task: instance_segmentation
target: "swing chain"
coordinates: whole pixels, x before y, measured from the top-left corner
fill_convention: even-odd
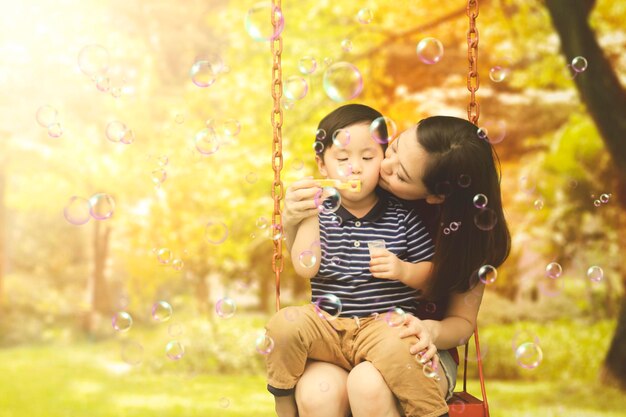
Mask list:
[[[475,23],[479,13],[479,7],[478,0],[468,0],[466,11],[469,21],[469,28],[467,33],[468,53],[469,68],[467,80],[467,87],[470,93],[470,101],[467,108],[468,114],[468,120],[477,125],[478,120],[480,113],[480,105],[476,100],[475,94],[479,87],[479,77],[477,65],[478,63],[478,52],[479,34]]]
[[[275,274],[276,302],[276,310],[278,311],[280,307],[280,273],[282,272],[284,265],[282,253],[282,247],[283,231],[280,206],[284,193],[284,187],[280,175],[283,166],[282,143],[282,135],[283,113],[281,107],[282,89],[283,91],[282,78],[281,55],[283,46],[282,41],[282,35],[279,34],[277,37],[270,40],[273,58],[272,75],[272,87],[273,109],[271,115],[271,121],[273,129],[272,158],[272,167],[274,171],[274,179],[272,187],[272,196],[274,203],[271,237],[273,242],[274,248],[272,262],[272,268]],[[281,7],[281,0],[272,0],[271,22],[273,29],[273,33],[277,33],[279,24],[278,18],[282,12]]]

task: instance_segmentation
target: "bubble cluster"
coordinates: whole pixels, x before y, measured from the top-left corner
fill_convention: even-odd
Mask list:
[[[446,227],[444,227],[443,232],[446,235],[448,235],[453,232],[458,230],[461,224],[461,222],[452,222]]]
[[[61,125],[58,119],[58,113],[56,109],[49,105],[44,105],[37,110],[36,117],[38,124],[47,129],[48,135],[53,138],[60,138],[63,134],[63,130]]]

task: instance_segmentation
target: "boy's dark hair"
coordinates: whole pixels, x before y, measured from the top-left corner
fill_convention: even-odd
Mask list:
[[[323,135],[317,134],[315,141],[323,143],[323,148],[319,153],[316,149],[316,154],[322,158],[326,150],[333,145],[333,135],[339,130],[355,124],[366,123],[370,124],[375,120],[384,116],[381,113],[374,109],[368,106],[360,104],[348,104],[335,109],[320,121],[317,132],[324,131]],[[386,123],[379,123],[378,132],[379,137],[383,138],[387,138],[387,130]],[[386,150],[387,144],[380,144],[384,152]]]

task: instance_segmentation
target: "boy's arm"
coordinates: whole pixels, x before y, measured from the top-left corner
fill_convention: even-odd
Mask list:
[[[433,264],[429,261],[424,261],[415,263],[400,261],[401,263],[401,272],[398,279],[403,283],[408,286],[415,289],[424,289],[427,287],[427,283],[431,274]]]
[[[314,277],[319,271],[321,256],[321,252],[320,245],[315,243],[320,241],[319,222],[317,216],[311,216],[302,221],[297,229],[290,252],[293,265],[296,272],[301,277],[309,279]],[[312,253],[305,253],[306,262],[301,262],[300,259],[302,253],[309,251]],[[314,258],[314,262],[312,266],[307,262],[312,261],[311,254]]]

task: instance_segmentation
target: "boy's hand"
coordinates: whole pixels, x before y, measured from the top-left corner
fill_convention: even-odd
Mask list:
[[[287,188],[285,196],[285,203],[283,213],[283,222],[286,226],[298,224],[307,218],[318,214],[319,210],[315,203],[315,197],[321,189],[312,177],[308,177],[293,183]]]
[[[400,280],[401,282],[404,272],[404,262],[398,259],[397,256],[388,250],[383,248],[378,248],[371,251],[370,271],[375,278],[394,280]]]

